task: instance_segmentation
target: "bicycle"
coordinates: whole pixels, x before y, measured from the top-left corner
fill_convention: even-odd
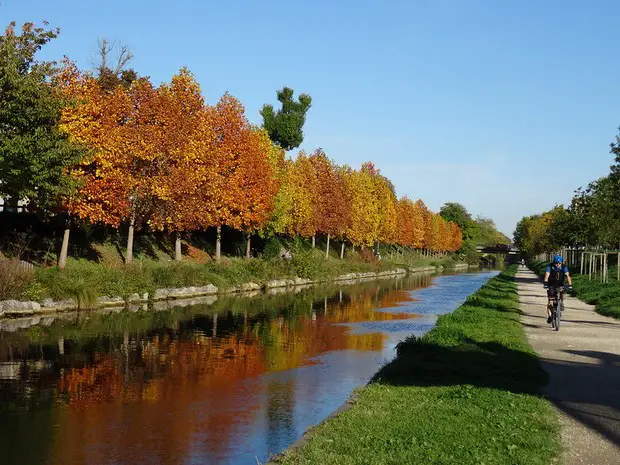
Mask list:
[[[563,299],[561,296],[563,291],[568,288],[565,286],[550,286],[549,290],[553,292],[553,301],[551,311],[551,323],[555,331],[559,331],[560,327],[561,320],[562,314],[564,310],[564,304]]]

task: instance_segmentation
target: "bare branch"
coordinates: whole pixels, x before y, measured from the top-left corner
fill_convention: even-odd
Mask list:
[[[114,71],[114,75],[118,76],[124,68],[127,63],[134,57],[133,53],[130,50],[128,46],[122,45],[120,48],[120,52],[117,61],[117,65]]]
[[[103,74],[107,68],[114,76],[119,77],[122,72],[129,61],[135,57],[127,45],[120,45],[115,41],[111,41],[106,38],[101,38],[97,40],[97,44],[95,54],[92,60],[93,67],[98,71],[99,75]],[[114,69],[110,67],[114,60],[113,56],[115,50],[119,50]]]

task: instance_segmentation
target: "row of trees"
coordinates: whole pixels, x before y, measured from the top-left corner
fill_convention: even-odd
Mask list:
[[[567,207],[559,205],[546,212],[522,218],[516,226],[514,237],[515,244],[524,251],[532,255],[556,250],[564,246],[574,247],[620,249],[620,137],[616,136],[615,142],[611,143],[611,152],[615,159],[608,175],[590,183],[587,187],[578,189]]]
[[[461,250],[462,254],[466,256],[468,261],[474,263],[478,263],[479,255],[475,246],[485,246],[510,245],[510,239],[498,230],[492,219],[483,217],[473,218],[466,208],[461,204],[453,202],[447,202],[441,208],[439,214],[447,221],[455,223],[462,232],[462,245]]]
[[[226,93],[214,106],[205,103],[199,86],[187,68],[182,70],[169,81],[158,86],[130,70],[122,70],[128,56],[122,54],[114,71],[106,65],[107,50],[105,42],[102,49],[102,64],[95,75],[80,70],[67,59],[60,67],[35,61],[35,53],[58,33],[26,24],[18,35],[13,23],[0,38],[0,188],[0,195],[14,200],[27,198],[42,215],[63,215],[68,219],[59,261],[62,267],[67,257],[70,225],[84,221],[128,228],[126,260],[131,262],[134,230],[142,228],[164,231],[176,235],[176,258],[181,259],[181,233],[217,228],[216,259],[220,256],[221,227],[226,226],[246,232],[248,256],[251,234],[314,237],[318,234],[327,236],[327,252],[331,238],[344,242],[361,247],[382,243],[450,252],[461,248],[461,228],[428,210],[423,202],[397,198],[391,183],[369,162],[358,170],[336,164],[321,150],[287,159],[285,150],[299,145],[303,137],[301,130],[311,99],[303,93],[296,103],[289,88],[277,93],[283,109],[276,111],[268,104],[263,108],[264,128],[250,125],[241,102]]]

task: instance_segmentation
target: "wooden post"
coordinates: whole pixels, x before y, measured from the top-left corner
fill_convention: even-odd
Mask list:
[[[60,255],[58,263],[59,268],[63,269],[66,266],[68,254],[69,239],[70,235],[70,229],[68,225],[64,231],[63,240],[62,242]]]
[[[215,255],[216,261],[219,261],[221,257],[221,226],[217,226],[216,233],[216,248]]]
[[[341,248],[340,257],[342,259],[344,258],[345,248],[345,244],[344,239],[341,244]]]
[[[580,271],[580,275],[583,275],[584,259],[584,253],[586,252],[582,252],[581,255]]]
[[[175,234],[175,261],[181,261],[182,259],[181,237],[181,233],[177,231]]]
[[[125,263],[127,264],[132,262],[133,256],[134,229],[135,227],[135,208],[131,214],[128,232],[127,248],[126,252]]]
[[[329,258],[330,239],[330,233],[328,233],[327,236],[326,254],[326,258]]]

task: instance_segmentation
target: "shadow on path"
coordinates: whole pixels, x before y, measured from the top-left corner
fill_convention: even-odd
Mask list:
[[[525,276],[520,272],[515,279],[518,284],[523,326],[526,328],[533,347],[541,356],[541,366],[549,375],[549,381],[544,394],[563,412],[591,430],[603,436],[616,446],[620,448],[620,332],[620,322],[596,314],[593,309],[582,302],[571,298],[567,300],[563,321],[569,324],[558,333],[551,331],[547,334],[543,333],[549,327],[541,321],[541,325],[536,325],[545,301],[544,293],[537,299],[532,299],[533,285],[538,286],[540,281],[530,272]]]

